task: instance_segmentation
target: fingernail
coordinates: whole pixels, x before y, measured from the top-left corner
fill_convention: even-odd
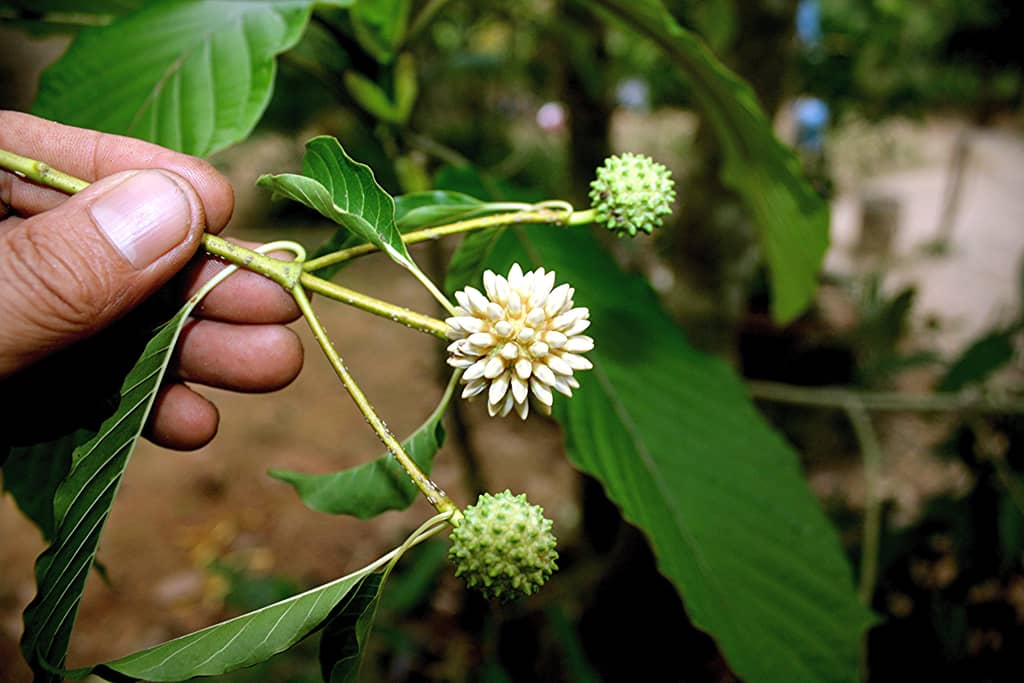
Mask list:
[[[137,269],[144,269],[186,239],[192,223],[192,210],[189,200],[184,193],[169,177],[158,171],[138,171],[105,193],[91,205],[90,211],[95,222],[123,255]]]

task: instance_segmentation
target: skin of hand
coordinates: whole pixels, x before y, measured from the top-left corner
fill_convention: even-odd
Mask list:
[[[0,440],[10,445],[28,444],[96,426],[117,399],[120,377],[131,367],[155,326],[173,316],[184,300],[224,266],[218,259],[198,253],[202,231],[221,232],[233,210],[233,193],[227,180],[205,161],[138,140],[66,126],[21,113],[0,110],[0,148],[39,160],[93,184],[71,197],[0,169],[0,406]],[[200,448],[215,436],[219,418],[216,407],[185,382],[244,392],[269,392],[289,384],[302,367],[302,348],[297,336],[285,326],[300,315],[290,296],[276,284],[254,273],[237,272],[213,290],[187,321],[144,433],[154,443],[181,451]]]

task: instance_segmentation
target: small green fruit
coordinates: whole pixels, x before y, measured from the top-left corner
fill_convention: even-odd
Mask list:
[[[669,170],[664,166],[643,155],[626,153],[607,158],[603,166],[597,169],[596,178],[591,184],[591,205],[597,214],[596,221],[621,236],[628,235],[635,236],[639,230],[650,234],[654,228],[662,225],[662,216],[671,213],[671,204],[675,199],[674,183]]]
[[[497,494],[482,493],[476,504],[467,507],[459,524],[450,535],[449,559],[456,565],[456,576],[462,577],[470,587],[481,591],[485,597],[509,601],[536,593],[557,568],[556,540],[551,531],[552,521],[544,517],[542,507],[528,503],[524,493],[516,496],[507,491]]]

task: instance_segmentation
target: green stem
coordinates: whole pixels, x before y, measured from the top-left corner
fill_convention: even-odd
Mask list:
[[[394,456],[410,478],[431,504],[441,513],[451,512],[450,522],[453,526],[457,526],[462,516],[458,508],[445,492],[427,477],[404,450],[401,444],[376,412],[348,370],[314,311],[303,288],[297,286],[291,292],[317,341],[343,385],[368,423],[388,450]]]
[[[923,394],[915,394],[896,392],[878,392],[826,387],[804,387],[771,382],[749,381],[748,386],[752,396],[756,399],[807,406],[846,409],[851,399],[856,399],[867,411],[888,412],[971,412],[993,414],[1024,414],[1024,402],[1020,399],[992,396],[970,391]]]
[[[884,456],[875,429],[864,406],[855,400],[851,400],[845,408],[859,445],[863,459],[865,495],[865,510],[858,593],[862,603],[869,607],[873,598],[877,577],[877,568],[881,527],[881,502],[880,487]]]
[[[443,237],[493,227],[536,223],[570,225],[579,225],[593,220],[593,210],[573,212],[544,208],[533,210],[527,210],[484,216],[407,233],[402,236],[403,243],[410,244],[439,239]],[[308,272],[314,271],[378,251],[377,245],[366,243],[334,252],[308,261],[303,268]]]
[[[862,455],[864,471],[865,501],[858,594],[861,603],[870,609],[876,588],[882,524],[882,498],[880,493],[884,455],[870,417],[864,405],[855,399],[851,399],[844,408],[855,433]],[[861,645],[860,658],[861,680],[868,680],[868,636],[866,632]]]
[[[309,273],[301,273],[300,280],[302,286],[313,292],[402,324],[413,329],[431,334],[443,339],[447,338],[448,327],[445,322],[361,293],[347,288]]]
[[[88,182],[62,172],[53,168],[44,162],[15,154],[6,150],[0,149],[0,168],[6,169],[35,182],[58,190],[68,194],[74,194],[88,187]]]
[[[286,261],[265,255],[229,241],[212,233],[204,233],[202,237],[202,244],[207,251],[232,263],[265,276],[277,283],[287,291],[291,291],[298,286],[302,274],[302,259],[298,258],[293,261]]]

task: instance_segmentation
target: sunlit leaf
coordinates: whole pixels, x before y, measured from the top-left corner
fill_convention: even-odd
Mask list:
[[[320,512],[355,516],[361,519],[370,519],[383,512],[408,508],[419,492],[392,454],[386,453],[374,460],[351,468],[327,474],[307,474],[284,470],[270,470],[269,475],[293,486],[305,505]],[[426,474],[430,473],[435,455],[444,440],[443,415],[450,401],[456,383],[452,381],[433,412],[402,444],[406,452]]]
[[[691,86],[689,94],[713,128],[723,153],[722,179],[745,203],[759,229],[760,241],[769,267],[772,290],[772,315],[778,322],[788,322],[804,311],[811,301],[817,285],[817,277],[828,242],[829,219],[827,206],[802,176],[798,160],[792,152],[778,141],[750,86],[722,64],[694,34],[680,26],[659,0],[588,0],[588,4],[602,8],[639,33],[652,39],[676,64]],[[680,193],[685,202],[685,187]]]
[[[486,257],[455,258],[467,273],[471,262],[480,267],[506,273],[512,261],[555,270],[557,282],[570,282],[576,289],[576,304],[590,307],[595,348],[588,356],[596,367],[578,375],[581,386],[572,399],[556,398],[554,413],[565,429],[569,457],[577,467],[597,478],[627,519],[645,532],[661,570],[680,592],[692,621],[715,638],[730,665],[744,681],[856,681],[859,642],[871,616],[857,601],[849,568],[836,533],[805,483],[794,451],[758,416],[740,379],[723,361],[694,349],[659,307],[655,295],[640,276],[625,275],[585,229],[555,230],[546,225],[496,230],[497,235],[472,235],[459,249]]]
[[[299,202],[317,211],[363,241],[375,244],[403,267],[415,268],[395,221],[395,201],[376,181],[372,171],[368,166],[351,159],[336,139],[329,136],[318,136],[307,142],[301,175],[293,174],[264,175],[259,178],[258,185],[272,189],[274,196],[282,196]]]
[[[190,154],[205,155],[239,141],[251,132],[269,102],[276,69],[276,57],[296,43],[308,22],[313,0],[185,0],[145,3],[137,10],[119,17],[106,26],[82,29],[62,58],[44,72],[33,112],[73,125],[146,139]]]

